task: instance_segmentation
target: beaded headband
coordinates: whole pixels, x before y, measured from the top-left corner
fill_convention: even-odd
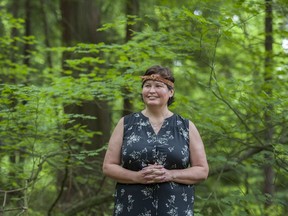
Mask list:
[[[151,75],[141,76],[142,80],[142,84],[143,83],[148,80],[152,80],[161,82],[166,84],[173,88],[174,88],[174,83],[167,79],[163,78],[158,74],[153,74]]]

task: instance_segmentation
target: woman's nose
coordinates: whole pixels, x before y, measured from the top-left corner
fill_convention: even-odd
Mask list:
[[[155,87],[151,86],[149,90],[149,92],[155,92]]]

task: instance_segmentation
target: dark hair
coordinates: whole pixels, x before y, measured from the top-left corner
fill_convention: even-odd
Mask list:
[[[163,67],[159,65],[155,65],[149,68],[148,68],[144,74],[144,76],[148,76],[153,74],[157,74],[161,76],[161,77],[170,81],[174,83],[175,81],[175,79],[173,75],[171,70],[167,67]],[[174,94],[173,96],[169,98],[167,104],[168,106],[172,104],[174,101]],[[171,90],[174,88],[166,84],[169,90]],[[142,84],[142,89],[145,82],[145,80]]]

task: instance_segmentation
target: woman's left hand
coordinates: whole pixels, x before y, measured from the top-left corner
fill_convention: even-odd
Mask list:
[[[143,168],[142,172],[144,176],[144,177],[147,181],[147,184],[154,183],[160,183],[164,182],[169,181],[169,178],[170,174],[169,170],[165,169],[163,165],[155,164],[149,164],[147,167]]]

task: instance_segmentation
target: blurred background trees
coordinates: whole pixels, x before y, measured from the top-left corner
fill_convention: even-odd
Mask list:
[[[198,185],[196,193],[195,216],[226,215],[284,215],[288,210],[287,179],[288,151],[287,78],[288,29],[287,2],[283,0],[200,1],[132,0],[106,1],[102,0],[39,0],[1,0],[0,5],[0,160],[0,215],[103,215],[112,215],[114,182],[104,177],[101,171],[103,156],[111,131],[121,116],[144,108],[140,96],[140,75],[153,64],[165,65],[173,69],[176,79],[176,101],[172,107],[173,111],[191,119],[199,128],[205,144],[211,171],[207,181]]]

